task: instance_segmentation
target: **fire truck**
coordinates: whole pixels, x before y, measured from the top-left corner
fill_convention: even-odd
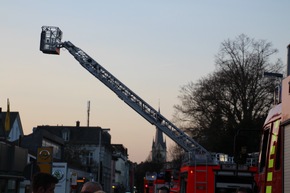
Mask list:
[[[288,45],[287,77],[282,80],[282,84],[276,88],[275,97],[276,104],[273,107],[269,112],[263,126],[263,131],[260,149],[259,161],[258,176],[256,180],[258,183],[259,193],[286,193],[290,192],[290,124],[290,45]],[[278,77],[282,78],[282,75],[278,74]]]
[[[230,159],[220,159],[219,154],[214,154],[208,151],[180,129],[178,128],[147,103],[140,97],[131,90],[91,57],[81,49],[77,47],[69,41],[62,42],[62,32],[58,27],[48,26],[43,26],[41,32],[40,49],[43,53],[59,55],[61,47],[67,49],[69,52],[79,63],[82,66],[110,89],[122,100],[150,123],[154,125],[180,146],[187,152],[187,164],[180,169],[179,181],[175,181],[175,187],[170,187],[172,192],[189,193],[211,193],[223,191],[228,192],[232,192],[238,187],[245,187],[253,189],[255,184],[254,182],[254,178],[256,171],[256,167],[242,164],[236,164],[228,160]],[[178,188],[176,188],[176,183],[178,183]]]
[[[244,164],[237,164],[230,161],[224,162],[219,162],[208,164],[204,163],[196,164],[186,164],[180,168],[178,178],[172,174],[169,179],[163,178],[158,178],[158,174],[156,178],[146,176],[144,180],[144,193],[157,193],[159,188],[163,186],[168,187],[171,193],[215,193],[230,193],[235,192],[238,187],[244,187],[255,192],[257,188],[256,182],[255,180],[257,172],[257,165],[251,165],[250,163]]]
[[[156,172],[146,172],[146,174],[144,180],[144,193],[154,193],[158,192],[158,189],[162,187],[166,187],[173,193],[178,193],[180,189],[179,176],[179,172],[177,172],[171,169],[166,169],[166,170],[161,172],[157,174]]]

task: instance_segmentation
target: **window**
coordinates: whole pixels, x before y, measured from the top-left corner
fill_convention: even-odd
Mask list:
[[[8,182],[8,188],[7,186],[8,191],[6,192],[11,193],[15,193],[16,191],[16,186],[17,188],[16,184],[17,184],[16,180],[12,179],[9,179]]]
[[[187,191],[187,182],[188,174],[186,173],[182,173],[180,177],[180,193],[186,193]]]
[[[267,149],[269,141],[269,132],[270,128],[269,127],[265,129],[263,134],[262,145],[261,155],[259,156],[261,156],[260,159],[261,159],[260,162],[260,172],[263,172],[265,167],[267,155]]]
[[[94,161],[93,163],[93,152],[87,152],[84,156],[84,164],[90,166],[88,165],[93,165]]]
[[[68,130],[63,130],[62,133],[62,137],[65,142],[66,140],[66,142],[70,140],[70,131]]]

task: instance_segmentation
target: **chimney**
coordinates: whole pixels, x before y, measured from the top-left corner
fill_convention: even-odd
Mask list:
[[[80,121],[76,121],[76,127],[80,127]]]

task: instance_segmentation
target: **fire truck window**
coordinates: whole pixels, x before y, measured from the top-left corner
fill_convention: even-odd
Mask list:
[[[270,131],[269,127],[265,129],[263,135],[262,148],[260,164],[260,172],[264,172],[263,171],[265,167],[266,161],[266,157],[267,149],[269,141],[269,129]]]
[[[275,169],[278,170],[280,169],[281,163],[281,142],[282,144],[281,137],[281,130],[279,130],[278,133],[277,145],[275,164]]]

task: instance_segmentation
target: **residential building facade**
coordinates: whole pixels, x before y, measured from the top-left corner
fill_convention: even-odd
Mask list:
[[[108,129],[99,127],[82,127],[78,121],[75,126],[50,126],[46,125],[34,127],[32,134],[24,135],[19,113],[17,112],[3,112],[1,107],[0,109],[0,193],[6,192],[13,193],[26,193],[30,192],[30,180],[33,174],[48,168],[43,168],[39,161],[40,149],[51,149],[51,168],[49,168],[49,172],[60,177],[60,182],[56,186],[56,193],[79,192],[82,184],[87,181],[97,181],[101,183],[105,192],[109,193],[118,190],[113,188],[118,186],[119,193],[123,193],[127,191],[133,192],[134,184],[134,170],[133,165],[128,159],[128,150],[121,144],[111,145],[111,136]],[[71,185],[72,175],[77,175],[77,187]],[[9,127],[7,127],[7,120],[9,120]]]
[[[112,170],[112,183],[114,188],[114,193],[122,193],[126,191],[130,190],[129,175],[129,169],[130,167],[128,157],[128,150],[121,144],[112,144],[113,154],[113,160],[112,158],[113,166],[114,170]]]
[[[3,112],[1,106],[0,108],[0,130],[0,134],[1,138],[5,138],[8,141],[12,142],[16,140],[18,140],[19,136],[23,136],[24,135],[22,126],[19,112]]]
[[[34,129],[33,133],[41,131],[48,132],[54,135],[63,140],[64,144],[63,157],[63,161],[67,162],[69,166],[74,167],[78,167],[91,174],[91,179],[89,180],[100,182],[106,192],[110,192],[111,188],[111,161],[112,157],[111,140],[111,135],[108,133],[108,129],[104,129],[100,127],[83,127],[77,122],[76,126],[38,126]]]

